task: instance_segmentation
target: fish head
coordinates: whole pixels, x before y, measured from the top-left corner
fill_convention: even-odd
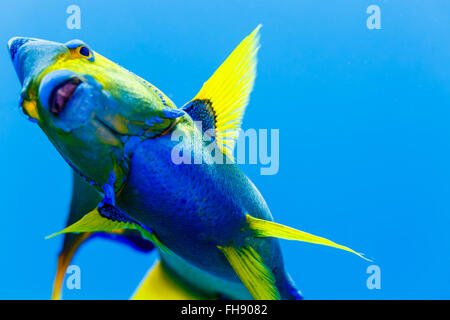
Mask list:
[[[166,112],[175,108],[172,102],[155,87],[144,80],[97,53],[81,40],[72,40],[66,43],[60,43],[32,38],[15,37],[9,40],[8,47],[15,70],[22,85],[19,104],[30,120],[37,123],[69,164],[92,184],[100,186],[108,182],[112,170],[116,178],[115,187],[119,189],[127,177],[128,165],[125,145],[132,137],[151,138],[160,135],[170,128],[175,120],[173,114]]]

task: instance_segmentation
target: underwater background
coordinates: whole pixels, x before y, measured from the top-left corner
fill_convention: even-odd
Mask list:
[[[450,269],[450,37],[450,1],[312,1],[196,1],[153,0],[149,1],[14,1],[1,3],[0,19],[0,112],[0,299],[50,299],[57,257],[63,238],[44,240],[45,236],[62,229],[67,217],[71,191],[71,170],[37,126],[25,120],[17,108],[20,86],[5,45],[12,36],[36,37],[61,42],[79,38],[103,55],[156,85],[179,106],[190,100],[239,42],[259,24],[263,24],[256,83],[244,118],[243,129],[280,129],[279,172],[275,175],[260,175],[260,165],[241,165],[242,169],[262,192],[277,222],[328,238],[366,254],[374,262],[368,263],[352,254],[325,247],[281,240],[287,269],[307,299],[449,299]],[[96,237],[85,244],[72,262],[81,268],[81,290],[63,290],[64,299],[128,299],[157,256],[140,253],[122,244]],[[71,30],[66,27],[67,7],[73,4],[81,8],[81,30]],[[366,8],[377,4],[381,11],[381,29],[368,29]],[[367,267],[378,265],[381,272],[381,289],[369,289]]]

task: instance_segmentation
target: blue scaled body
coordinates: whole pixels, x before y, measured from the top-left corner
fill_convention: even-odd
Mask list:
[[[154,230],[159,239],[176,254],[183,258],[189,263],[218,277],[233,281],[240,281],[222,253],[216,246],[252,246],[261,256],[265,264],[270,267],[276,279],[276,283],[283,298],[291,299],[298,295],[284,269],[278,240],[273,238],[253,238],[246,222],[246,214],[251,213],[255,217],[267,220],[273,220],[269,208],[260,193],[246,175],[234,164],[218,164],[213,161],[210,154],[204,151],[207,145],[202,139],[200,129],[196,127],[193,121],[188,116],[179,123],[175,129],[188,133],[179,141],[174,141],[171,135],[166,135],[157,139],[148,139],[137,144],[132,152],[129,176],[126,185],[116,200],[118,207]],[[175,164],[172,158],[177,147],[183,150],[185,159],[191,158],[192,163]],[[194,165],[194,159],[202,159],[201,163]]]

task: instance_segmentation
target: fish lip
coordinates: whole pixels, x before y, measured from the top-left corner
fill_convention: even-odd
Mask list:
[[[74,76],[69,78],[62,81],[54,87],[50,95],[48,103],[49,110],[53,115],[58,116],[65,108],[69,103],[72,97],[76,90],[83,81],[78,77]]]

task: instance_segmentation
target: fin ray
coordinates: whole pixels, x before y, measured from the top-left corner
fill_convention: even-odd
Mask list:
[[[239,128],[240,128],[245,109],[249,101],[249,96],[253,88],[254,82],[256,76],[257,52],[259,48],[259,31],[262,25],[258,25],[256,29],[240,43],[214,73],[209,80],[204,83],[201,89],[195,97],[187,104],[183,107],[190,115],[194,121],[214,122],[214,126],[216,138],[216,143],[221,152],[233,160],[233,152]],[[230,143],[227,148],[223,141],[231,137]],[[203,109],[208,111],[203,112]]]
[[[371,260],[366,258],[361,254],[345,246],[340,245],[329,240],[328,239],[313,235],[296,229],[279,224],[274,222],[261,219],[255,218],[247,214],[247,222],[249,227],[253,232],[255,236],[260,237],[272,237],[290,240],[295,240],[299,241],[306,242],[328,246],[347,251],[353,253],[366,260],[371,262]]]
[[[140,231],[142,237],[152,242],[161,250],[169,253],[169,249],[164,246],[159,240],[154,233],[144,227],[139,223],[127,217],[119,210],[113,206],[103,204],[103,207],[98,207],[84,216],[79,220],[61,231],[48,236],[45,238],[48,239],[62,234],[69,233],[94,232],[104,231],[102,232],[115,232],[116,230],[127,229],[136,230]]]
[[[276,286],[274,277],[272,273],[263,262],[260,256],[252,247],[248,246],[237,249],[232,246],[225,247],[217,247],[222,251],[232,267],[245,286],[256,300],[280,300],[280,295]]]

